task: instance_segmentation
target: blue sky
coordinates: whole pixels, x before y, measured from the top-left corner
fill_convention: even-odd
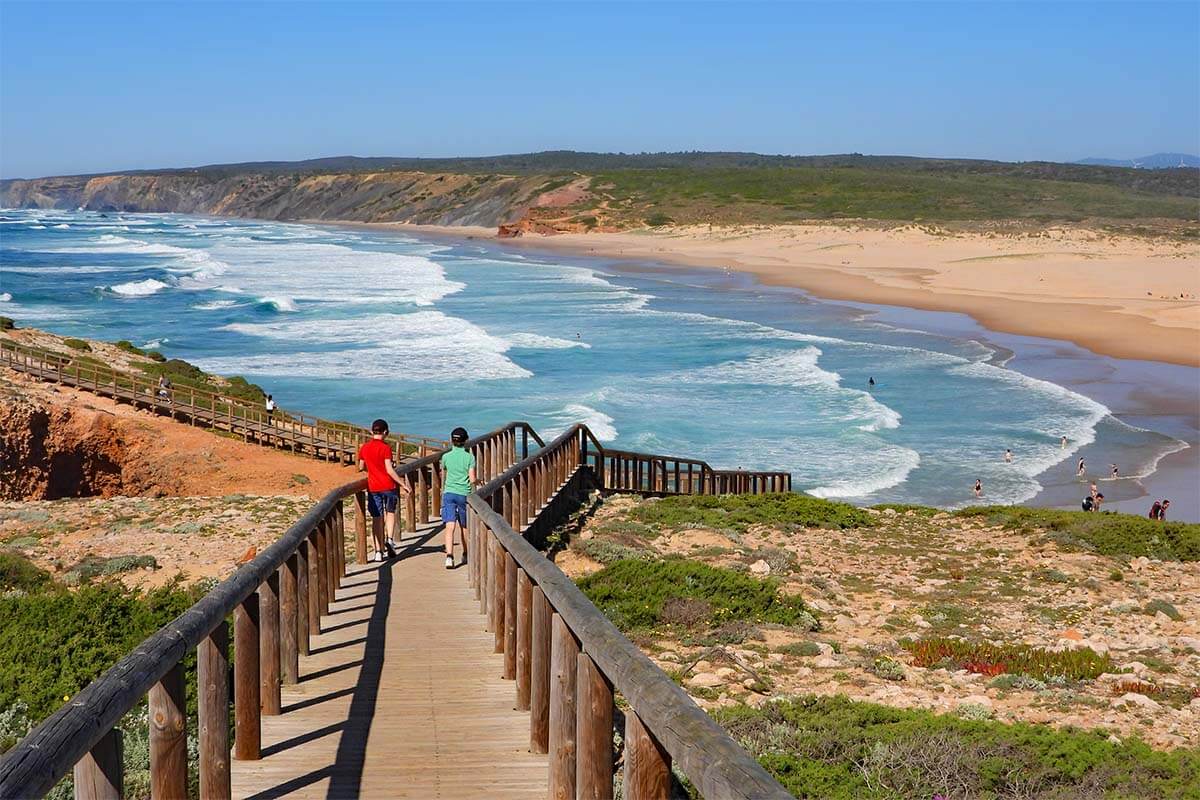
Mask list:
[[[0,176],[9,177],[336,155],[453,156],[569,149],[609,151],[728,150],[805,154],[856,152],[1028,160],[1142,156],[1155,151],[1200,151],[1200,3],[769,3],[372,3],[71,3],[0,0]]]

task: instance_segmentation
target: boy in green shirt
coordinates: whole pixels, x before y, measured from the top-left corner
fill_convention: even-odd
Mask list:
[[[464,564],[467,556],[467,547],[464,529],[466,524],[467,496],[476,484],[475,457],[463,447],[469,438],[466,430],[460,426],[451,432],[452,448],[441,456],[441,464],[444,474],[441,517],[445,530],[445,566],[448,570],[454,566],[454,544],[456,532],[462,539]]]

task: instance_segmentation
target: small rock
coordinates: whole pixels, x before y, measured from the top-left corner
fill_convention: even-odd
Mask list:
[[[678,661],[679,659],[678,654],[673,651],[668,650],[661,652],[658,656],[659,660],[670,661]]]
[[[1120,669],[1134,674],[1139,677],[1144,677],[1148,671],[1148,667],[1144,663],[1136,661],[1133,661],[1120,665]]]
[[[869,515],[876,516],[880,515],[882,513],[877,509],[871,508],[867,508],[866,511]]]
[[[701,672],[691,676],[687,681],[689,686],[701,688],[707,688],[724,685],[724,681],[718,675],[708,672]]]
[[[881,512],[886,516],[897,516],[897,511],[892,508],[886,508]]]
[[[959,705],[969,704],[974,705],[980,705],[989,708],[993,707],[993,701],[985,695],[972,695],[962,699],[959,703]]]
[[[830,669],[839,667],[841,666],[841,662],[830,656],[820,656],[813,662],[813,666],[819,669]]]
[[[1074,641],[1081,641],[1084,637],[1077,629],[1067,629],[1059,633],[1059,638]]]
[[[1115,600],[1108,604],[1109,611],[1120,614],[1129,613],[1138,610],[1139,606],[1136,602],[1125,600]]]
[[[749,570],[752,574],[765,576],[770,574],[771,569],[769,564],[764,560],[760,559],[750,565]]]
[[[931,623],[930,623],[923,618],[919,616],[913,618],[913,623],[916,627],[924,629],[932,627]]]
[[[737,671],[729,667],[722,667],[715,670],[715,674],[723,679],[727,679],[737,675]]]
[[[1155,711],[1161,708],[1160,704],[1148,697],[1139,693],[1130,692],[1123,695],[1114,701],[1114,705],[1134,705],[1146,710]]]
[[[1194,652],[1200,654],[1200,638],[1188,637],[1177,637],[1177,642],[1181,648],[1190,649]]]
[[[1156,611],[1154,615],[1154,620],[1160,624],[1173,622],[1170,616],[1161,611]]]
[[[840,628],[846,628],[853,627],[855,623],[853,618],[844,614],[838,614],[833,621],[834,626]]]

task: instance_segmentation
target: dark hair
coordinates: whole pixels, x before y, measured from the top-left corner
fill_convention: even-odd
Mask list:
[[[456,427],[451,433],[451,441],[455,444],[462,444],[466,442],[469,437],[467,430],[462,427]]]
[[[373,434],[385,434],[389,431],[388,424],[385,419],[375,419],[370,427]]]
[[[1105,494],[1097,492],[1096,497],[1099,499],[1103,499]]]

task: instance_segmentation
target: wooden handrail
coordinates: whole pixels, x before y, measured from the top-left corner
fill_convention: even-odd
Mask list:
[[[614,451],[604,451],[586,426],[576,424],[535,454],[513,465],[468,497],[469,578],[500,652],[505,654],[505,676],[516,680],[517,708],[530,709],[531,749],[550,754],[550,797],[612,797],[612,713],[614,691],[626,699],[626,797],[664,799],[669,796],[670,764],[674,762],[705,798],[765,800],[792,796],[599,611],[571,580],[520,533],[532,520],[529,511],[568,489],[577,475],[590,469],[588,446],[595,447],[598,462]],[[573,697],[554,690],[565,681],[575,686]],[[649,461],[674,460],[622,452]]]
[[[604,449],[586,425],[574,425],[547,445],[526,422],[513,422],[465,444],[476,457],[477,475],[487,483],[468,498],[468,576],[505,660],[505,675],[518,681],[518,707],[531,709],[531,744],[541,753],[552,747],[551,781],[561,788],[568,776],[573,797],[576,775],[596,791],[582,796],[611,797],[612,690],[620,692],[630,704],[626,731],[632,758],[627,759],[627,786],[668,786],[669,758],[709,798],[772,798],[789,796],[579,592],[572,582],[518,533],[570,496],[585,476],[601,486],[605,458],[634,459],[641,463],[694,463],[713,473],[703,462]],[[329,492],[281,537],[49,716],[0,760],[0,798],[42,796],[74,766],[77,786],[99,786],[120,775],[117,723],[148,693],[153,714],[179,723],[184,717],[181,660],[194,647],[199,652],[200,776],[203,795],[229,796],[230,710],[227,616],[234,615],[233,709],[237,719],[232,751],[237,759],[259,759],[261,715],[280,714],[279,684],[298,680],[297,658],[309,652],[309,636],[321,632],[320,620],[346,573],[345,499],[352,496],[356,505],[357,561],[366,563],[366,481],[362,478]],[[440,449],[423,453],[396,467],[408,487],[404,517],[409,531],[437,514],[441,497]],[[152,748],[154,795],[165,796],[186,785],[186,762],[169,742]],[[550,669],[558,669],[564,682],[551,691]],[[551,628],[559,661],[550,661]],[[628,797],[666,797],[631,790]],[[695,494],[705,491],[704,482],[686,487]],[[734,472],[750,478],[783,474]],[[574,734],[577,724],[582,736],[576,756]],[[664,480],[662,490],[683,491]],[[559,739],[571,730],[570,746]]]
[[[0,338],[0,364],[45,379],[76,386],[91,392],[140,405],[214,427],[223,427],[247,440],[284,447],[328,460],[353,462],[358,447],[373,435],[368,429],[338,421],[332,421],[278,407],[272,417],[260,405],[224,394],[190,386],[173,388],[166,397],[160,396],[156,380],[150,376],[118,370],[105,365],[77,363],[73,358],[31,347]],[[400,462],[412,453],[445,448],[449,442],[431,437],[391,434],[388,438]]]

